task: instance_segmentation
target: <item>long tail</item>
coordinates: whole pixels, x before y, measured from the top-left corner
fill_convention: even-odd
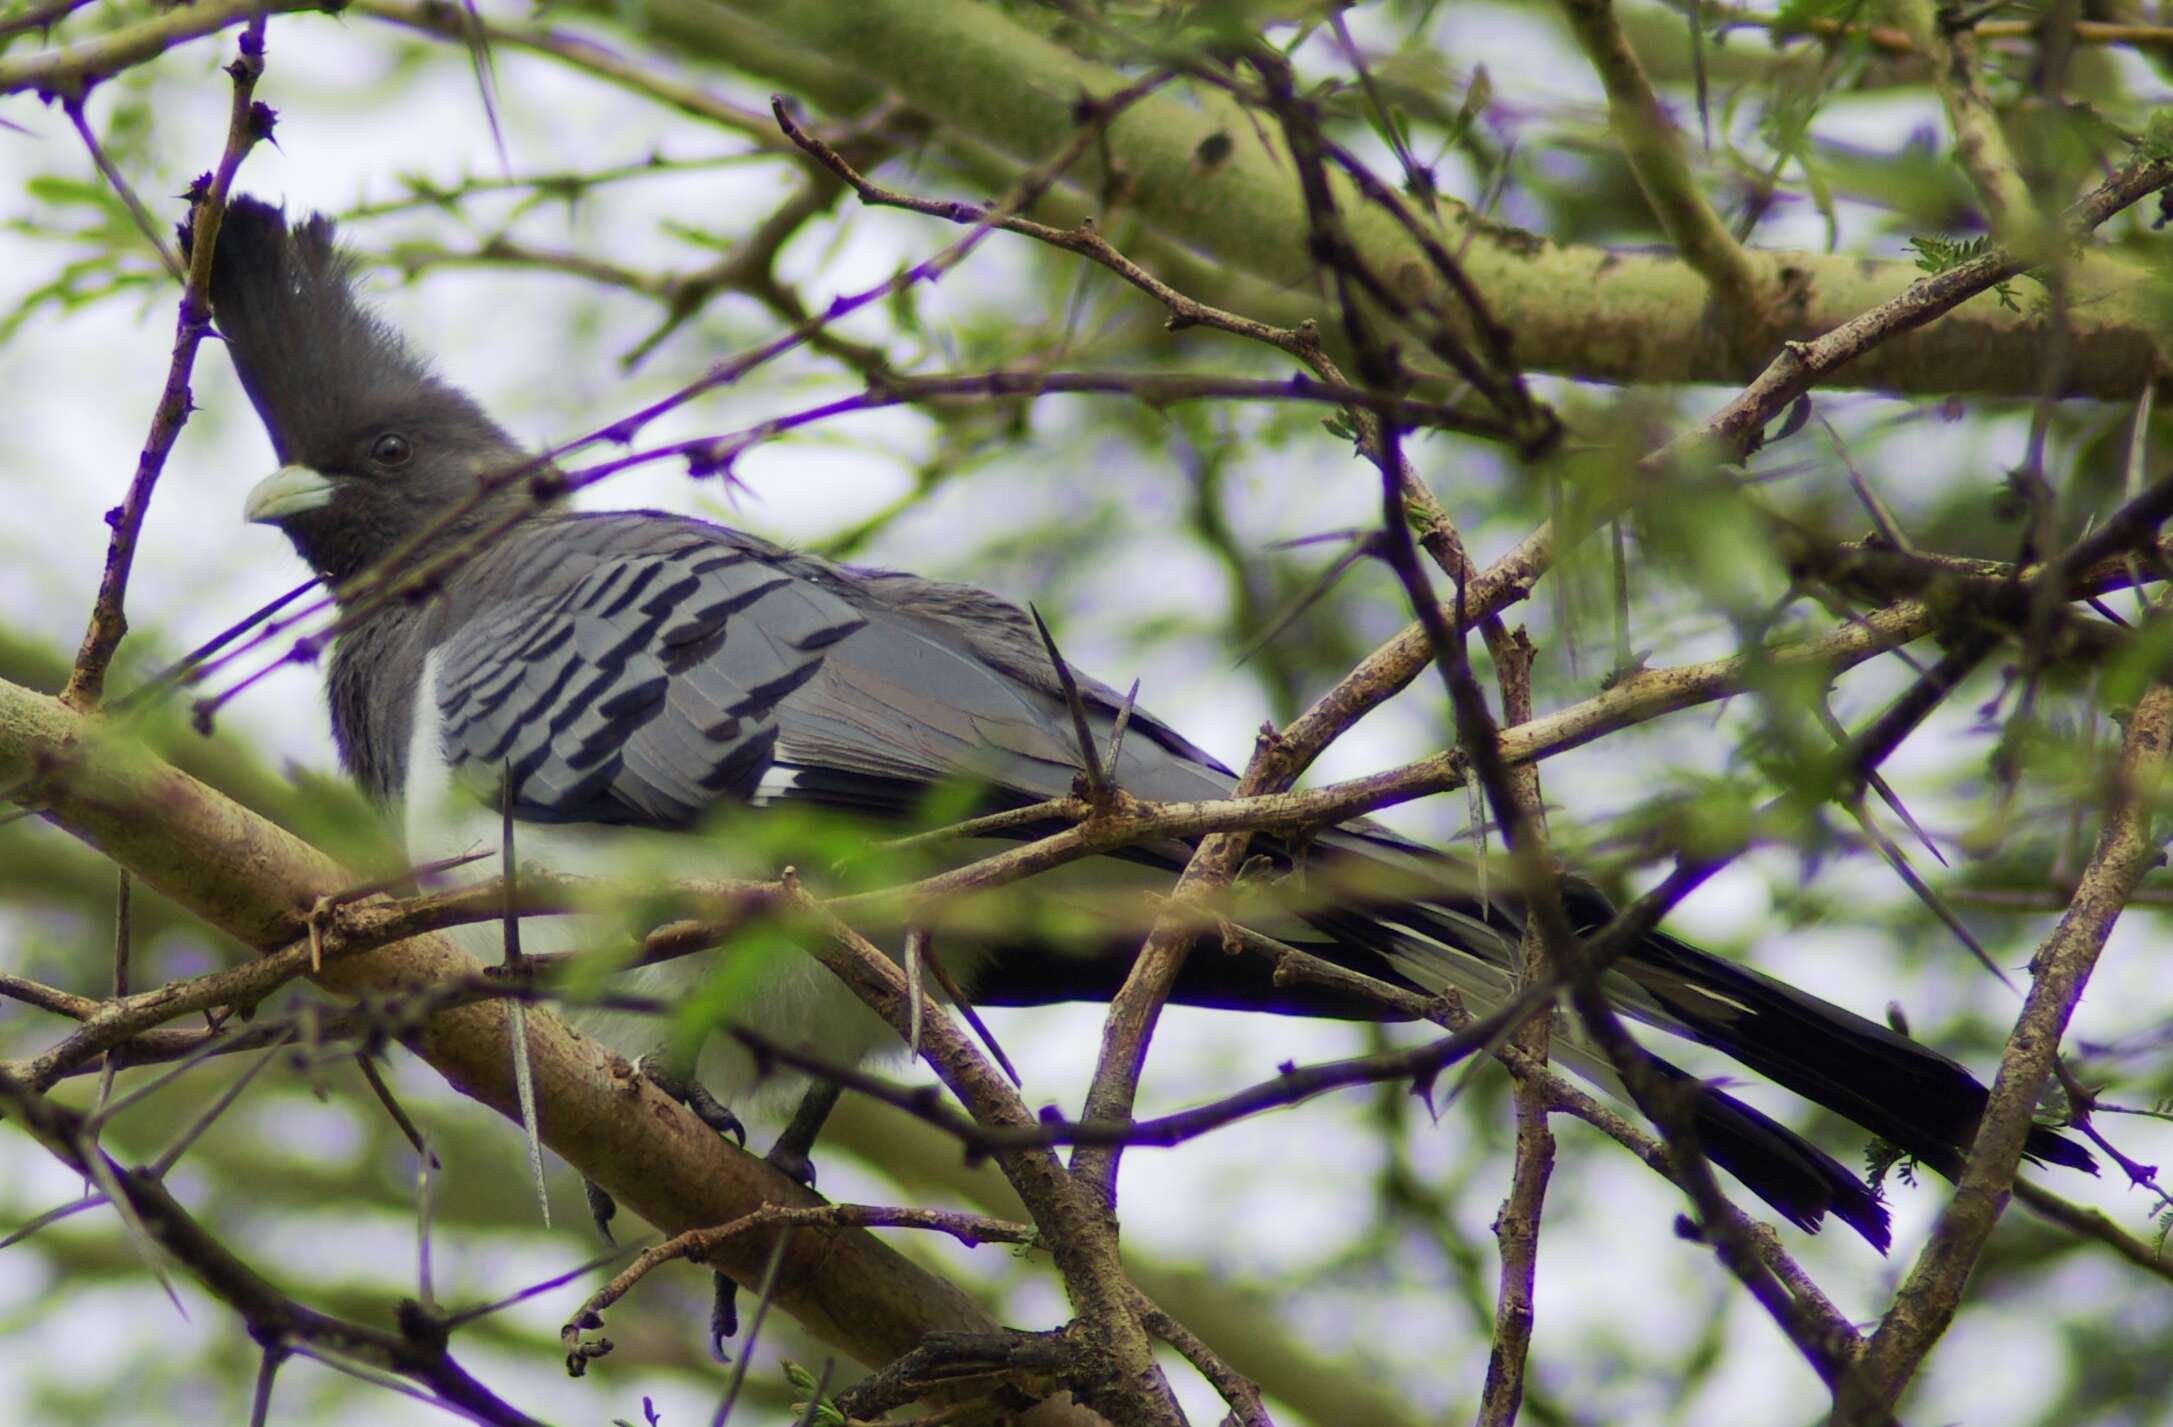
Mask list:
[[[1831,1212],[1884,1252],[1890,1241],[1887,1211],[1871,1188],[1837,1160],[1764,1114],[1712,1086],[1700,1084],[1692,1104],[1693,1125],[1704,1152],[1794,1225],[1813,1233]],[[1513,992],[1506,969],[1443,950],[1440,942],[1413,932],[1404,921],[1424,921],[1425,913],[1404,909],[1397,924],[1360,913],[1321,914],[1313,926],[1273,927],[1275,934],[1318,955],[1406,987],[1431,992],[1454,987],[1479,1014],[1505,1002]],[[1070,1000],[1106,1000],[1116,993],[1137,950],[1136,936],[1110,941],[1103,954],[1082,954],[1082,948],[1029,941],[996,948],[972,975],[971,996],[982,1005],[1033,1005]],[[1205,945],[1187,959],[1171,997],[1177,1004],[1359,1021],[1388,1018],[1377,1001],[1304,983],[1279,984],[1264,958],[1227,955]],[[1561,1016],[1552,1045],[1555,1060],[1615,1095],[1624,1093],[1604,1056],[1583,1043],[1573,1020]],[[1688,1073],[1654,1057],[1659,1073],[1686,1082]]]
[[[1950,1178],[1958,1174],[1989,1096],[1985,1087],[1959,1063],[1895,1031],[1804,992],[1655,931],[1618,962],[1605,988],[1619,1009],[1639,1020],[1715,1048],[1788,1090],[1824,1106]],[[1695,1121],[1709,1155],[1792,1221],[1810,1230],[1829,1209],[1882,1249],[1887,1245],[1886,1212],[1861,1179],[1821,1150],[1734,1098],[1707,1085],[1698,1098]],[[1366,943],[1405,979],[1425,989],[1455,988],[1477,1006],[1499,1005],[1514,989],[1506,966],[1521,931],[1498,920],[1477,921],[1461,906],[1427,901],[1325,919],[1338,941]],[[1555,1055],[1571,1069],[1617,1092],[1611,1069],[1565,1016]],[[2086,1149],[2049,1128],[2032,1127],[2025,1150],[2035,1160],[2095,1173],[2095,1161]],[[1573,888],[1571,911],[1581,931],[1593,931],[1612,915],[1595,893]],[[1657,1061],[1664,1074],[1683,1076],[1675,1067]]]
[[[1824,1106],[1950,1178],[1958,1173],[1988,1098],[1986,1088],[1958,1063],[1884,1026],[1656,931],[1619,961],[1604,985],[1610,1000],[1631,1018],[1721,1051],[1779,1085]],[[1237,914],[1252,927],[1354,970],[1428,993],[1453,989],[1480,1015],[1513,998],[1521,927],[1500,886],[1481,885],[1470,867],[1366,826],[1330,833],[1307,861],[1301,894],[1279,911],[1272,883],[1260,903]],[[1712,1085],[1700,1083],[1692,1106],[1694,1127],[1705,1153],[1788,1220],[1811,1232],[1833,1213],[1882,1251],[1890,1244],[1887,1209],[1859,1175],[1788,1128]],[[1111,997],[1129,969],[1137,937],[1125,936],[1097,951],[1038,943],[995,947],[973,978],[971,994],[986,1005],[1031,1004]],[[1358,1020],[1387,1019],[1377,1002],[1304,984],[1279,985],[1265,960],[1201,948],[1187,959],[1172,998],[1184,1004]],[[1613,1094],[1623,1093],[1611,1067],[1570,1016],[1558,1016],[1551,1049],[1556,1061]],[[2025,1149],[2034,1159],[2095,1173],[2092,1155],[2054,1130],[2033,1128]],[[1565,889],[1574,926],[1589,934],[1613,915],[1599,893],[1573,880]],[[1655,1057],[1660,1074],[1688,1082],[1690,1074]]]
[[[1698,1082],[1691,1104],[1692,1127],[1703,1152],[1789,1221],[1807,1232],[1817,1232],[1829,1212],[1835,1215],[1884,1253],[1892,1242],[1888,1211],[1875,1191],[1845,1165],[1792,1130],[1714,1086]],[[1479,940],[1473,929],[1437,918],[1431,906],[1409,905],[1397,908],[1393,922],[1380,914],[1341,913],[1319,918],[1347,964],[1355,942],[1387,962],[1395,978],[1432,993],[1453,988],[1476,1013],[1502,1005],[1516,993],[1508,966],[1470,954],[1448,938],[1460,931],[1466,940]],[[1586,1039],[1575,1018],[1558,1014],[1549,1050],[1554,1061],[1620,1099],[1629,1097],[1606,1057]],[[1651,1067],[1672,1081],[1693,1082],[1689,1073],[1648,1051]],[[1514,946],[1516,930],[1509,928],[1503,952]]]
[[[1713,1047],[1773,1080],[1844,1117],[1950,1178],[1957,1177],[1987,1103],[1989,1091],[1967,1069],[1942,1054],[1877,1023],[1761,974],[1702,952],[1663,932],[1647,937],[1622,969],[1681,1021],[1682,1033]],[[2086,1149],[2047,1127],[2030,1130],[2024,1152],[2037,1161],[2095,1173],[2096,1162]]]

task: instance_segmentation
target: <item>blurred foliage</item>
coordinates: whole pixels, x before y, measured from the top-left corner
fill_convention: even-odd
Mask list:
[[[1319,407],[1006,399],[923,404],[883,427],[816,426],[748,462],[752,490],[836,465],[869,474],[808,540],[825,554],[970,579],[1036,602],[1080,660],[1241,759],[1260,719],[1288,720],[1407,618],[1394,582],[1375,562],[1338,559],[1378,516],[1378,486]],[[1516,617],[1533,627],[1541,712],[1596,694],[1620,660],[1678,664],[1834,628],[1849,616],[1805,597],[1774,548],[1770,516],[1843,540],[1871,526],[1846,477],[1859,470],[1921,549],[2008,560],[2029,547],[2012,481],[2039,416],[2027,403],[1827,395],[1745,466],[1642,473],[1636,463],[1724,394],[1539,380],[1570,434],[1533,469],[1459,436],[1414,437],[1407,450],[1482,562],[1532,528],[1643,482],[1619,609],[1607,533],[1585,536]],[[1468,1414],[1493,1322],[1495,1255],[1485,1224],[1506,1182],[1511,1138],[1503,1076],[1482,1069],[1427,1113],[1398,1087],[1337,1097],[1275,1121],[1310,1127],[1189,1147],[1199,1203],[1148,1203],[1127,1240],[1146,1290],[1262,1382],[1285,1418],[1393,1424]],[[408,153],[354,173],[351,236],[433,298],[474,281],[564,283],[493,251],[495,239],[611,256],[647,284],[534,307],[554,331],[461,333],[490,357],[478,395],[562,436],[630,408],[782,330],[778,311],[743,290],[721,293],[632,372],[614,361],[657,325],[674,278],[732,256],[802,170],[663,105],[613,93],[576,120],[528,102],[503,50],[516,174],[434,171]],[[1776,797],[1788,815],[1702,928],[1716,950],[1807,979],[1873,1017],[1892,1000],[1919,1036],[1986,1070],[2014,1007],[1830,802],[1841,772],[1813,674],[1761,666],[1741,696],[1617,734],[1545,767],[1554,848],[1621,896],[1649,885],[1667,849],[1732,846]],[[1665,242],[1554,6],[1397,0],[1349,9],[1363,74],[1309,3],[986,0],[1019,23],[1106,63],[1203,62],[1261,37],[1292,58],[1339,140],[1417,197],[1437,194],[1552,241],[1648,248]],[[1619,18],[1683,130],[1715,210],[1750,245],[1904,259],[1937,273],[1981,251],[1983,219],[1916,61],[1814,27],[1864,17],[1856,0],[1790,0],[1772,9],[1624,2]],[[1707,1258],[1665,1239],[1675,1200],[1614,1149],[1563,1120],[1528,1418],[1540,1424],[1812,1415],[1816,1388]],[[2007,798],[1990,761],[2022,689],[2011,658],[1974,677],[1889,771],[1951,866],[1938,866],[1875,804],[1875,814],[2005,966],[2019,969],[2052,913],[2011,904],[2071,883],[2087,850],[2119,714],[2169,654],[2161,619],[2102,666],[2047,670]],[[417,1162],[344,1053],[286,1051],[183,1161],[189,1204],[280,1283],[327,1310],[381,1323],[417,1287]],[[59,1317],[112,1340],[100,1371],[28,1362],[0,1415],[24,1423],[243,1421],[254,1350],[227,1314],[184,1289],[189,1321],[173,1319],[128,1239],[93,1210],[0,1254],[0,1339]],[[1290,358],[1201,328],[1170,333],[1160,309],[1102,269],[1001,238],[935,288],[912,286],[842,330],[900,371],[1079,368],[1286,377]],[[2003,1422],[2158,1421],[2173,1413],[2165,1285],[2014,1211],[1945,1350],[1955,1380],[1994,1366],[1975,1345],[2025,1333],[2054,1366]],[[145,346],[170,340],[170,289],[128,211],[60,125],[9,155],[6,232],[39,261],[0,288],[0,341],[25,347],[113,307],[135,310]],[[428,1185],[439,1299],[478,1302],[572,1267],[595,1252],[571,1176],[553,1173],[554,1231],[534,1224],[519,1136],[391,1052],[391,1078],[446,1166]],[[584,1421],[697,1421],[720,1382],[699,1341],[706,1284],[667,1274],[611,1311],[612,1357],[577,1388],[556,1377],[565,1290],[465,1327],[461,1341],[519,1401]],[[303,119],[370,156],[373,117],[454,95],[480,127],[466,52],[354,14],[274,20],[270,84],[299,146]],[[2135,53],[2078,47],[2067,87],[2089,106],[2041,103],[2032,44],[1988,45],[1992,84],[2037,170],[2064,175],[2173,148],[2164,87]],[[0,826],[8,971],[93,996],[107,991],[115,886],[110,867],[33,820]],[[329,767],[266,768],[239,721],[208,740],[189,727],[186,693],[130,717],[147,746],[370,874],[399,865],[382,823]],[[159,214],[209,158],[174,135],[224,124],[214,46],[199,43],[102,84],[90,112],[109,157]],[[825,1189],[1018,1213],[1006,1190],[926,1128],[851,1101],[822,1151]],[[809,309],[928,257],[960,229],[841,203],[785,243],[776,270]],[[2123,1105],[2173,1099],[2163,980],[2115,959],[2075,1041],[2079,1074]],[[792,861],[837,890],[884,886],[932,864],[869,853],[869,829],[837,818],[718,818],[706,850],[749,875]],[[2070,402],[2037,421],[2061,539],[2101,522],[2130,490],[2133,410]],[[545,6],[541,18],[760,111],[776,69],[702,53],[663,5]],[[877,177],[920,193],[985,202],[1015,175],[981,137],[908,131]],[[719,430],[856,389],[868,374],[830,352],[799,352],[693,411]],[[1439,749],[1451,725],[1431,676],[1360,728],[1339,777]],[[902,1240],[1023,1322],[1058,1318],[1044,1263]],[[207,970],[239,954],[138,889],[134,984]],[[1272,1074],[1286,1030],[1235,1031],[1149,1089],[1176,1104]],[[73,603],[0,621],[0,678],[56,689],[82,612]],[[275,1421],[426,1421],[348,1378],[289,1370]],[[241,1069],[221,1059],[120,1116],[111,1143],[152,1155]],[[823,1350],[772,1317],[742,1411],[786,1422]],[[689,1038],[726,1013],[755,965],[799,953],[777,926],[752,927],[671,1027]],[[1164,241],[1118,199],[1094,208],[1106,237],[1182,289],[1219,260]],[[73,1194],[17,1135],[0,1134],[0,1228]],[[1852,1312],[1877,1312],[1892,1276],[1857,1246],[1792,1241]],[[156,13],[129,2],[78,9],[52,33],[0,33],[0,55],[90,38]],[[128,641],[113,686],[125,693],[204,630],[184,611]],[[1911,677],[1891,658],[1841,680],[1833,713],[1860,730]],[[1033,886],[986,909],[1055,937],[1094,929]],[[1442,840],[1472,837],[1460,795],[1391,814],[1399,826]],[[2142,220],[2110,228],[2105,243],[2159,281],[2167,259]],[[60,418],[140,425],[153,393],[113,391]],[[0,1055],[50,1044],[52,1019],[0,1006]],[[762,526],[764,506],[716,483],[684,497],[716,518]],[[2156,1233],[2149,1196],[2109,1185],[2092,1200],[2145,1240]],[[2147,1161],[2168,1143],[2155,1121],[2101,1115],[2098,1126]],[[1855,1163],[1862,1135],[1825,1118],[1766,1103]],[[1249,1220],[1225,1203],[1307,1191],[1304,1212]],[[1984,1399],[1935,1375],[1911,1420]],[[1083,1076],[1092,1035],[1066,1055],[1038,1044],[1040,1073]],[[32,568],[51,552],[32,532],[10,532],[12,558]],[[2042,316],[2041,284],[2014,282],[1998,300]],[[919,815],[935,827],[972,810],[963,790]],[[1369,1027],[1343,1047],[1401,1045],[1410,1032]],[[2146,458],[2173,439],[2162,409],[2141,435]],[[1944,1190],[1924,1175],[1899,1204],[1938,1203]],[[1075,1078],[1033,1092],[1075,1106]],[[103,528],[53,537],[102,549]],[[310,62],[282,92],[290,49]]]

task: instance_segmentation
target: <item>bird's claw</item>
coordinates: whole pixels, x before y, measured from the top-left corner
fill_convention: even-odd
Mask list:
[[[736,1335],[739,1325],[736,1303],[737,1285],[733,1279],[722,1273],[715,1273],[709,1327],[709,1339],[713,1357],[720,1363],[730,1362],[730,1355],[724,1351],[724,1342]]]
[[[748,1138],[745,1126],[735,1113],[696,1081],[689,1080],[682,1086],[674,1087],[674,1093],[694,1114],[718,1134],[731,1136],[743,1150]]]
[[[781,1173],[810,1189],[816,1186],[816,1170],[809,1154],[801,1147],[781,1136],[765,1157],[766,1162]]]
[[[616,1248],[616,1241],[608,1226],[617,1213],[617,1204],[610,1194],[592,1181],[584,1179],[583,1185],[589,1211],[595,1228],[599,1236],[607,1246]]]

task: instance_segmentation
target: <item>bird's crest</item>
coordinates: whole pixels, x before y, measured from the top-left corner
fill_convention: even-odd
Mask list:
[[[216,241],[210,295],[217,326],[226,339],[238,374],[282,461],[311,461],[329,444],[350,440],[366,423],[414,404],[473,406],[461,392],[436,378],[393,328],[362,304],[355,290],[356,259],[336,245],[334,222],[319,213],[290,227],[282,209],[252,197],[236,197],[227,208]]]

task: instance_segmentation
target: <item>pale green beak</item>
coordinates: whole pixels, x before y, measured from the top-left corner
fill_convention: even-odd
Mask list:
[[[248,522],[276,525],[293,516],[327,506],[332,501],[333,487],[329,480],[314,469],[298,465],[286,465],[256,484],[246,497],[243,514]]]

